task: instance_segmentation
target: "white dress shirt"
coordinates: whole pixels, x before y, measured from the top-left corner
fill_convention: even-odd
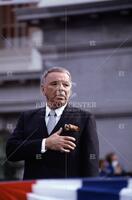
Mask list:
[[[61,107],[54,110],[56,114],[55,118],[56,116],[56,122],[55,126],[57,124],[60,119],[63,112],[67,104],[65,104],[65,105]],[[45,120],[46,126],[47,126],[49,118],[49,114],[51,110],[47,104],[46,102],[46,109],[45,116]],[[44,153],[46,151],[45,146],[45,142],[46,138],[45,137],[42,141],[41,149],[41,153]]]

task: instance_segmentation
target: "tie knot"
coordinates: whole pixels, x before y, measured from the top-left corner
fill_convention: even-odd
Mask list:
[[[56,112],[53,110],[51,110],[49,114],[49,116],[56,116]]]

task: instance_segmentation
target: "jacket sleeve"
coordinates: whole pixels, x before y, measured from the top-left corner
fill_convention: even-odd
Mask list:
[[[18,161],[22,160],[35,159],[37,154],[40,154],[41,152],[41,147],[42,139],[31,139],[33,135],[37,130],[38,129],[33,130],[33,132],[27,135],[25,134],[24,123],[24,113],[22,113],[18,121],[18,122],[14,131],[9,138],[7,142],[6,148],[6,152],[7,158],[9,161]]]
[[[99,143],[97,134],[96,129],[96,124],[94,116],[91,113],[87,118],[86,123],[83,130],[82,134],[81,143],[82,159],[81,157],[82,167],[82,176],[85,177],[91,177],[98,176],[99,170]]]

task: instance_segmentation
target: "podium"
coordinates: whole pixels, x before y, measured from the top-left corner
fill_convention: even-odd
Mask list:
[[[132,200],[132,179],[130,178],[89,178],[85,179],[49,179],[41,180],[25,181],[3,182],[0,183],[0,200]]]

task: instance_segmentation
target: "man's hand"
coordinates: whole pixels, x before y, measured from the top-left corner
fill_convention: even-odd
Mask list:
[[[63,152],[70,152],[70,151],[75,149],[76,146],[74,142],[75,142],[75,138],[74,137],[66,136],[60,136],[61,132],[62,132],[62,128],[59,129],[59,130],[47,138],[46,137],[45,145],[46,149],[55,150]]]

